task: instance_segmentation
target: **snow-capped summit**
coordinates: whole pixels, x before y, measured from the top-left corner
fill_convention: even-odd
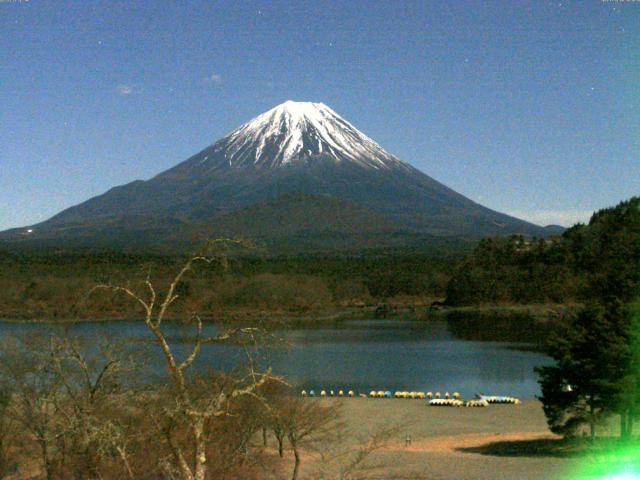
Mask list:
[[[242,125],[212,146],[212,154],[205,161],[215,157],[219,161],[221,152],[228,166],[237,167],[253,165],[260,168],[273,168],[296,163],[304,163],[322,159],[329,159],[335,162],[350,161],[367,168],[386,169],[407,164],[385,151],[382,147],[365,135],[327,106],[321,103],[286,101]]]

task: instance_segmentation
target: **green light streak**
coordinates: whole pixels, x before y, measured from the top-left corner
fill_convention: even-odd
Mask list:
[[[608,449],[602,452],[592,454],[584,458],[582,465],[576,474],[566,477],[570,480],[640,480],[640,445],[627,445]]]
[[[565,478],[571,480],[640,480],[640,439],[636,436],[625,442],[618,441],[612,438],[596,440],[595,450],[584,457],[577,471]],[[631,345],[633,354],[632,369],[637,379],[640,377],[640,329],[640,301],[636,301],[631,305],[632,315],[632,332]],[[599,442],[602,447],[598,449]]]

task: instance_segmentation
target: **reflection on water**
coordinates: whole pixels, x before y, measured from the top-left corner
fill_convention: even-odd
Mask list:
[[[329,389],[351,389],[363,392],[372,390],[458,391],[466,397],[476,393],[507,394],[530,398],[540,392],[533,371],[534,366],[547,364],[550,360],[540,353],[518,350],[530,345],[516,342],[492,341],[484,330],[480,341],[468,339],[473,328],[468,320],[462,327],[454,321],[436,321],[420,322],[384,320],[346,322],[338,326],[313,329],[297,329],[277,331],[276,335],[284,340],[284,344],[263,349],[258,354],[260,365],[271,364],[275,373],[283,375],[302,388]],[[148,349],[147,355],[153,365],[163,366],[162,359],[143,323],[134,321],[80,323],[66,327],[71,333],[90,339],[109,337],[115,342],[138,349]],[[231,370],[244,360],[246,352],[236,345],[216,345],[206,345],[200,356],[195,368]],[[48,325],[0,323],[0,334],[44,335],[63,332],[64,328]],[[166,324],[168,336],[175,339],[184,338],[190,328],[179,324]],[[174,341],[174,346],[180,355],[186,355],[189,344]],[[474,328],[496,332],[496,328],[487,328],[486,321]],[[207,334],[215,333],[215,325],[206,325]]]
[[[500,315],[493,314],[489,312],[483,314],[455,311],[447,314],[447,322],[449,330],[454,337],[467,340],[492,341],[523,343],[534,342],[541,345],[551,332],[554,325],[553,322],[535,318],[527,313],[511,313]]]

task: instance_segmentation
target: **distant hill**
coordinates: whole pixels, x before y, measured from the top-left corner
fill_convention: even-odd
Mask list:
[[[613,207],[600,210],[593,214],[588,224],[577,224],[567,230],[560,236],[544,240],[532,240],[517,236],[483,239],[470,256],[456,268],[447,288],[447,302],[452,305],[503,304],[573,303],[588,302],[612,293],[620,297],[634,298],[640,293],[636,288],[640,283],[640,197],[634,197]]]

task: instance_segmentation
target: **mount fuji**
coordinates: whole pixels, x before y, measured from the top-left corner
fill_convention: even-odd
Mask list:
[[[299,241],[313,247],[402,244],[407,238],[430,237],[476,237],[513,234],[543,236],[558,233],[556,228],[538,226],[484,207],[445,186],[387,151],[324,104],[288,101],[256,117],[190,158],[146,181],[139,180],[115,188],[61,212],[43,223],[0,233],[0,240],[7,242],[92,246],[143,245],[168,243],[185,244],[210,235],[246,236],[272,244]]]

